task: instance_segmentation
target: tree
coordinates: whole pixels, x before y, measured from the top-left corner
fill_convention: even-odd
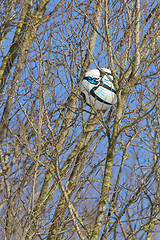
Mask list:
[[[94,1],[54,1],[50,0],[32,1],[9,1],[1,1],[1,58],[0,77],[1,117],[0,121],[1,183],[0,189],[1,207],[1,239],[91,239],[158,239],[159,213],[159,190],[160,185],[159,168],[159,133],[160,127],[159,104],[159,38],[160,34],[159,21],[160,4],[155,1],[106,1],[102,0]],[[94,107],[87,106],[81,97],[79,88],[85,72],[90,68],[109,67],[114,77],[113,82],[115,86],[118,100],[116,105],[104,112],[94,110]]]

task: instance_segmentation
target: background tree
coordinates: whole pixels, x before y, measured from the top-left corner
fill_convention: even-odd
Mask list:
[[[9,1],[1,1],[1,29],[0,38],[1,42],[0,93],[1,102],[0,137],[1,184],[0,188],[1,208],[0,212],[1,216],[0,235],[2,239],[91,239],[159,239],[159,204],[160,200],[159,153],[159,135],[160,127],[159,104],[159,37],[160,4],[156,1],[108,1],[104,0],[92,1],[55,1],[51,0],[31,1]],[[95,67],[109,67],[113,75],[118,99],[117,104],[104,113],[89,107],[82,101],[79,89],[80,83],[86,71]]]

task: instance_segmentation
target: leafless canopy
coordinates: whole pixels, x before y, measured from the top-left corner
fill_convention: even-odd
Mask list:
[[[160,178],[159,174],[160,144],[159,82],[160,72],[159,66],[160,54],[160,2],[155,0],[107,0],[56,0],[0,0],[0,11],[0,167],[0,238],[8,240],[52,239],[77,239],[100,240],[159,239],[160,209]],[[105,112],[97,111],[93,107],[89,107],[82,101],[79,88],[85,72],[89,69],[105,67],[111,69],[118,98],[117,104]]]

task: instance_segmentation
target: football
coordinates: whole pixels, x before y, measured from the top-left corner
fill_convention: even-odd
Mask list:
[[[112,106],[112,105],[116,104],[117,100],[116,90],[112,82],[113,81],[113,77],[110,70],[106,68],[101,68],[100,70],[98,69],[92,69],[88,71],[87,71],[82,80],[80,88],[81,95],[86,103],[90,106],[94,108],[96,110],[105,110]]]

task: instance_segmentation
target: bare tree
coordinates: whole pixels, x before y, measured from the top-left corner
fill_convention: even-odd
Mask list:
[[[1,213],[0,235],[2,239],[88,239],[92,240],[101,239],[159,239],[159,206],[160,198],[159,155],[159,136],[160,126],[159,103],[159,68],[160,4],[156,1],[106,1],[102,0],[94,1],[55,1],[51,0],[31,1],[8,1],[1,1],[1,19],[0,48],[1,52],[0,83],[1,112],[0,127],[0,140],[1,182],[0,189]],[[83,102],[80,93],[81,80],[88,69],[106,67],[111,69],[118,99],[117,104],[105,112],[97,111]]]

